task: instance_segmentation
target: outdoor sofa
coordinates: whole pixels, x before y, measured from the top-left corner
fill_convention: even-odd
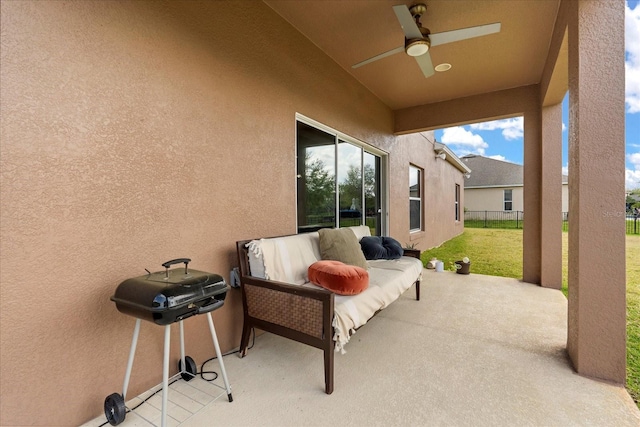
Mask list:
[[[339,351],[344,353],[344,348],[353,333],[373,316],[393,302],[412,285],[416,284],[416,300],[420,299],[420,281],[423,267],[419,250],[405,249],[402,257],[395,259],[379,259],[365,261],[369,278],[368,288],[356,295],[338,295],[309,281],[309,267],[321,260],[320,231],[279,237],[237,241],[237,245],[242,293],[244,320],[240,349],[240,357],[246,356],[252,328],[257,328],[324,350],[325,393],[333,393],[334,352]],[[369,226],[358,226],[340,230],[354,233],[357,243],[362,237],[370,236]],[[367,237],[366,242],[375,238]],[[360,250],[359,245],[354,251]]]

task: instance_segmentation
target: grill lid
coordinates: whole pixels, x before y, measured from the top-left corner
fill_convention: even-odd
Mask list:
[[[152,273],[146,275],[128,279],[122,282],[117,288],[115,294],[110,298],[119,305],[137,306],[139,309],[158,312],[173,309],[187,305],[191,305],[208,300],[227,291],[227,284],[220,275],[196,270],[188,270],[187,265],[190,259],[182,258],[164,263],[166,270]],[[185,262],[185,268],[169,270],[168,267],[179,262]]]

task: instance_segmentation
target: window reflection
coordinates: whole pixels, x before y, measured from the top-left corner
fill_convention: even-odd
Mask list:
[[[365,211],[365,224],[371,228],[371,235],[381,235],[381,205],[380,194],[381,196],[380,185],[381,181],[380,176],[381,171],[380,162],[380,157],[367,152],[365,152],[363,157],[364,161],[364,175],[363,179],[364,187]]]
[[[359,147],[344,141],[339,141],[338,148],[338,177],[339,199],[340,227],[356,226],[362,224],[363,211],[362,200],[362,174],[361,170],[362,158],[362,149]]]
[[[335,140],[334,136],[300,122],[297,123],[298,171],[297,177],[298,183],[298,224],[299,232],[313,231],[325,227],[334,227],[336,222],[335,213]]]
[[[364,151],[364,147],[338,139],[335,135],[297,121],[297,201],[298,233],[309,232],[328,227],[345,227],[365,224],[370,227],[372,235],[382,235],[381,157]]]

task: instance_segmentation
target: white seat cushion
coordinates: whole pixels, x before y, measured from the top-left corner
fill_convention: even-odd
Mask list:
[[[369,287],[360,294],[349,296],[335,295],[335,301],[333,325],[335,329],[336,350],[344,351],[344,347],[349,340],[351,333],[364,324],[378,311],[385,308],[393,302],[417,280],[421,279],[423,267],[422,262],[416,258],[404,256],[394,260],[379,260],[369,261]],[[313,283],[304,285],[314,287]]]

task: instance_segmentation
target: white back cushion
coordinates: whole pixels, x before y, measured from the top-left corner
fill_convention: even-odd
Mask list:
[[[356,226],[348,227],[354,232],[359,242],[362,237],[368,236],[371,236],[369,227],[365,225],[360,225],[362,226]]]
[[[308,266],[321,259],[319,247],[319,234],[315,232],[283,237],[255,240],[246,245],[249,249],[249,260],[252,276],[294,284],[305,284],[308,280]]]

